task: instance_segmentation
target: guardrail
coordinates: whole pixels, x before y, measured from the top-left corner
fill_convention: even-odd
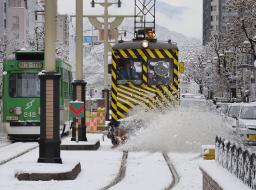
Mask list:
[[[256,154],[252,153],[245,149],[241,147],[237,144],[220,137],[216,137],[215,146],[216,144],[215,151],[215,156],[216,154],[215,160],[221,165],[234,175],[249,187],[254,190],[256,190]]]

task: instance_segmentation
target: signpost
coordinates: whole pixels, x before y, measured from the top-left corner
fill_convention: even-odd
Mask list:
[[[83,43],[91,43],[99,41],[98,40],[98,36],[83,36]]]

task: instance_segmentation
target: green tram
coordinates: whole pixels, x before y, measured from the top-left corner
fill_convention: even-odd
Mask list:
[[[112,78],[111,101],[111,121],[115,122],[126,117],[132,109],[138,106],[142,107],[145,111],[161,111],[170,109],[179,105],[179,82],[178,76],[179,72],[178,53],[178,49],[176,44],[171,42],[161,42],[154,39],[145,39],[143,40],[137,40],[126,42],[121,42],[114,46],[112,50],[112,59],[111,70]]]
[[[36,51],[16,51],[14,54],[14,58],[4,61],[3,68],[3,116],[3,125],[10,139],[13,140],[38,139],[40,135],[40,81],[38,75],[38,73],[44,70],[44,52]],[[69,132],[69,110],[68,106],[71,95],[71,85],[72,77],[71,66],[60,59],[56,59],[56,71],[61,74],[60,85],[60,133],[64,134]]]

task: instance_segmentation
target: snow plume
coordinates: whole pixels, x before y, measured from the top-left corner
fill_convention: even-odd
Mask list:
[[[222,118],[215,113],[208,111],[197,109],[187,108],[183,108],[178,110],[168,112],[164,114],[156,113],[148,113],[142,112],[136,115],[136,119],[143,119],[144,127],[139,129],[135,134],[130,136],[127,142],[121,149],[127,149],[131,151],[149,151],[156,152],[154,151],[169,152],[200,152],[201,148],[201,145],[210,144],[214,144],[216,135],[220,135],[226,128]]]

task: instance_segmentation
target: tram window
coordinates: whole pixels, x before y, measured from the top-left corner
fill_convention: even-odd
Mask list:
[[[148,73],[149,83],[153,85],[167,85],[171,84],[173,79],[173,75],[171,71],[171,66],[170,62],[162,61],[150,61],[148,65]]]
[[[38,75],[39,74],[25,73],[18,73],[16,74],[11,74],[9,80],[9,84],[10,88],[9,89],[9,93],[11,97],[40,97],[40,81]]]
[[[128,61],[128,60],[119,64],[117,74],[117,79],[119,84],[126,83],[128,81],[132,81],[136,83],[140,82],[141,81],[142,69],[142,63],[138,61]]]

